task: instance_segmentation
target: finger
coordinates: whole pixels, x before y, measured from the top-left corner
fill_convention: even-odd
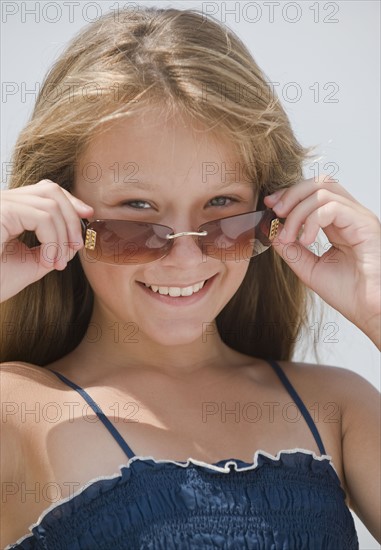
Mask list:
[[[33,231],[42,246],[40,259],[45,267],[51,266],[60,261],[62,268],[66,265],[68,258],[65,259],[69,240],[66,223],[59,204],[52,198],[47,198],[30,194],[23,198],[28,202],[21,205],[17,204],[13,204],[14,221],[19,221],[15,229]],[[13,237],[18,235],[21,231],[18,231]]]
[[[324,293],[327,287],[327,281],[330,277],[338,275],[334,272],[337,270],[338,262],[342,262],[346,257],[346,253],[345,248],[337,247],[334,244],[320,256],[305,246],[299,241],[283,244],[279,240],[275,239],[272,244],[276,252],[288,265],[302,282],[324,299]],[[324,264],[325,275],[323,278],[321,268]]]
[[[330,226],[340,229],[341,243],[336,242],[335,245],[341,244],[348,245],[355,247],[363,243],[367,243],[367,252],[369,255],[371,248],[379,251],[379,243],[377,237],[379,234],[379,223],[375,216],[373,217],[354,210],[352,204],[342,204],[338,207],[337,202],[327,202],[327,203],[311,213],[308,217],[304,225],[303,235],[299,239],[303,245],[311,244],[315,239],[320,227],[324,229]]]
[[[38,192],[47,197],[53,197],[57,202],[61,208],[61,212],[66,224],[68,238],[68,242],[77,243],[81,246],[82,242],[82,230],[79,218],[90,216],[93,212],[93,208],[75,197],[58,185],[50,180],[44,180],[34,186],[35,191],[38,185]]]
[[[279,189],[273,193],[264,197],[264,201],[269,208],[270,206],[270,208],[278,202],[288,188],[282,188],[284,189]]]
[[[353,223],[361,209],[354,203],[346,198],[325,189],[320,189],[318,192],[311,195],[296,206],[293,209],[288,215],[284,224],[283,230],[279,233],[279,237],[282,242],[294,242],[302,226],[307,220],[310,216],[310,228],[311,226],[311,221],[314,222],[313,228],[318,231],[320,227],[326,227],[322,225],[318,226],[319,222],[324,220],[320,215],[326,211],[321,208],[328,204],[332,205],[329,208],[337,209],[345,204],[351,211],[352,215],[349,223]],[[276,207],[274,207],[274,211],[278,214]]]
[[[7,224],[9,228],[11,238],[19,235],[25,230],[34,232],[42,247],[42,251],[39,255],[39,260],[44,268],[51,269],[57,261],[56,258],[59,254],[61,261],[61,265],[57,267],[61,269],[67,264],[62,261],[62,253],[58,254],[59,250],[63,250],[63,244],[67,239],[67,231],[61,215],[56,213],[61,211],[53,200],[27,195],[28,202],[21,205],[17,204],[12,204],[12,201],[8,201],[7,215],[12,218],[12,222]]]
[[[58,185],[50,180],[42,180],[35,184],[22,187],[12,190],[8,193],[7,198],[10,200],[19,201],[21,195],[28,198],[28,203],[30,195],[38,198],[42,197],[48,199],[53,199],[59,205],[61,212],[61,216],[65,219],[67,237],[66,241],[74,243],[82,243],[82,231],[80,222],[80,218],[91,216],[93,213],[93,208],[75,197]],[[36,201],[32,204],[36,205]]]
[[[4,201],[3,205],[2,228],[2,239],[6,245],[11,239],[15,239],[25,231],[31,231],[35,232],[37,239],[42,243],[46,243],[52,241],[57,243],[58,239],[57,227],[54,222],[54,217],[48,212],[44,210],[40,210],[30,204],[35,198],[28,195],[28,203],[18,203],[10,200]],[[51,262],[49,265],[43,257],[43,264],[47,267],[51,267]],[[46,199],[39,199],[38,203],[39,205]]]
[[[27,185],[20,187],[12,189],[7,189],[2,192],[5,193],[9,193],[10,190],[12,194],[11,196],[17,193],[23,193],[27,192],[40,194],[43,196],[47,196],[47,190],[52,189],[53,191],[58,190],[64,194],[70,201],[79,214],[83,214],[83,210],[88,211],[93,209],[92,207],[73,195],[68,191],[62,187],[58,184],[49,179],[45,179],[33,184]]]
[[[321,189],[327,189],[335,193],[352,201],[361,206],[359,202],[341,185],[327,176],[321,176],[319,179],[311,178],[306,180],[302,180],[298,183],[281,191],[279,195],[275,195],[275,201],[272,194],[267,197],[266,204],[274,209],[280,215],[286,216],[290,210],[307,197]]]
[[[76,211],[80,218],[84,218],[89,217],[94,214],[94,208],[90,205],[84,202],[80,199],[76,197],[66,190],[61,188],[62,191],[73,207]]]
[[[283,244],[277,237],[272,243],[272,246],[276,252],[289,266],[302,282],[310,288],[314,288],[311,278],[317,263],[320,257],[316,255],[307,248],[297,241],[296,242]]]

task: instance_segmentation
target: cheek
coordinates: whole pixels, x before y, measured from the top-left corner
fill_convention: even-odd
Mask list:
[[[231,261],[233,262],[227,262],[228,268],[229,277],[231,288],[234,287],[234,293],[236,292],[242,283],[246,275],[247,271],[249,267],[249,261],[243,260],[237,262]]]
[[[117,266],[87,259],[82,255],[80,250],[80,261],[86,277],[96,296],[104,297],[112,295],[110,296],[118,297],[130,284],[130,282],[133,278],[132,274],[133,268],[125,266]]]
[[[88,281],[94,290],[98,286],[99,282],[103,282],[107,277],[109,270],[107,264],[101,264],[100,262],[92,261],[84,257],[81,250],[79,254],[80,258],[80,262],[86,277]]]

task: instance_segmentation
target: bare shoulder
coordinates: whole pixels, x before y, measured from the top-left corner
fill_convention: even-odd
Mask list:
[[[35,480],[36,464],[40,464],[41,457],[46,452],[46,448],[39,448],[39,439],[37,434],[44,430],[44,423],[40,421],[39,405],[45,400],[51,400],[50,388],[56,389],[55,375],[43,367],[28,363],[15,361],[1,363],[0,365],[1,429],[0,464],[0,476],[12,489],[22,486],[36,486]],[[1,548],[20,537],[26,532],[26,528],[31,522],[28,513],[32,514],[35,509],[33,505],[33,499],[23,500],[20,506],[20,491],[8,492],[0,502],[0,511],[2,519],[1,540]]]
[[[360,415],[360,410],[368,409],[369,418],[373,413],[374,424],[379,420],[379,412],[380,392],[373,384],[360,374],[346,368],[327,365],[295,362],[278,361],[280,366],[292,384],[302,397],[308,400],[320,399],[326,402],[334,402],[339,405],[341,413],[343,438],[348,427],[357,422]]]
[[[39,421],[40,417],[38,407],[45,401],[49,401],[51,395],[48,390],[57,390],[59,382],[53,373],[41,366],[23,362],[5,362],[0,364],[0,372],[1,424],[1,473],[4,480],[19,480],[28,466],[24,461],[26,447],[33,436],[35,427],[41,427]]]
[[[25,383],[43,384],[49,380],[54,379],[53,373],[50,372],[47,368],[30,363],[13,361],[15,362],[6,362],[0,363],[0,373],[2,384],[2,391],[6,389],[11,390],[9,389],[15,390]]]
[[[30,465],[30,459],[25,458],[30,455],[26,450],[28,435],[33,422],[26,423],[22,418],[21,409],[33,410],[48,382],[47,372],[43,368],[33,364],[18,362],[0,363],[1,413],[1,438],[2,442],[0,454],[0,468],[1,478],[8,483],[19,483],[21,479],[25,479],[25,475]],[[11,507],[3,501],[0,504],[1,514],[7,529],[8,524],[6,519],[11,513]]]
[[[286,375],[297,391],[300,390],[304,397],[312,399],[317,398],[323,399],[326,403],[330,401],[339,404],[341,413],[343,436],[345,432],[346,427],[352,423],[354,417],[358,415],[358,410],[361,404],[367,402],[372,405],[376,419],[377,415],[376,405],[379,401],[380,393],[376,387],[363,376],[346,368],[327,365],[295,362],[278,361]]]
[[[343,395],[356,389],[357,384],[361,383],[367,386],[376,389],[363,376],[346,368],[323,364],[318,364],[312,363],[277,360],[272,362],[277,363],[295,388],[307,391],[309,387],[316,392],[319,390],[326,394],[331,393],[341,393]],[[277,378],[277,376],[267,360],[261,359],[253,363],[252,358],[246,355],[247,363],[242,370],[252,381],[272,385]]]
[[[5,362],[0,364],[0,381],[2,408],[2,425],[6,424],[13,429],[17,428],[19,414],[11,414],[12,408],[15,409],[22,403],[28,404],[35,403],[40,400],[44,392],[49,388],[56,389],[59,383],[57,377],[51,372],[43,367],[34,364],[22,362]],[[5,413],[5,420],[3,417]]]
[[[307,388],[310,387],[322,390],[326,393],[330,392],[344,396],[349,396],[357,389],[359,385],[364,388],[368,388],[377,392],[377,389],[365,378],[359,374],[346,368],[327,365],[298,362],[278,361],[282,369],[290,380],[300,384]]]

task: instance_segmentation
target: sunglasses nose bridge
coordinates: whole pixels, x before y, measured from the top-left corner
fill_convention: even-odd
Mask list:
[[[189,232],[181,232],[167,235],[167,239],[174,239],[178,237],[185,236],[189,236],[187,235],[194,236],[205,236],[208,234],[207,231],[196,232],[192,231],[187,231]]]
[[[170,254],[173,249],[178,248],[173,245],[178,241],[182,241],[181,237],[187,237],[189,238],[184,240],[187,241],[190,237],[193,242],[193,244],[188,243],[188,246],[192,246],[196,245],[200,252],[202,249],[201,244],[199,239],[208,235],[207,231],[185,231],[174,233],[172,229],[172,233],[166,235],[167,240],[171,245],[166,255]],[[187,255],[189,255],[189,250],[187,250]]]

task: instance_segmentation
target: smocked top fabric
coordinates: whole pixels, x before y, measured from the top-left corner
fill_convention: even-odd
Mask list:
[[[92,408],[127,456],[128,460],[115,475],[98,477],[69,497],[51,505],[29,528],[30,532],[5,549],[90,550],[175,550],[217,549],[286,550],[358,550],[359,544],[352,516],[345,502],[346,496],[331,459],[326,453],[318,431],[307,409],[278,363],[272,360],[268,360],[305,419],[317,443],[321,456],[317,456],[313,451],[298,448],[281,450],[274,456],[262,450],[255,451],[252,464],[233,458],[210,464],[190,458],[186,461],[156,460],[152,457],[136,456],[114,426],[86,391],[59,373],[51,371],[65,383],[77,391]]]

